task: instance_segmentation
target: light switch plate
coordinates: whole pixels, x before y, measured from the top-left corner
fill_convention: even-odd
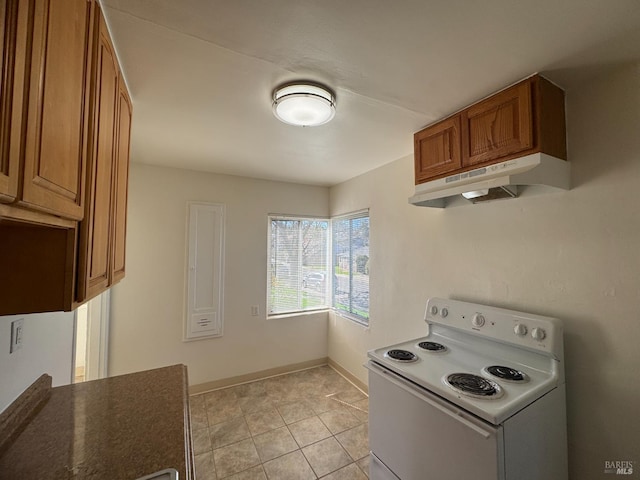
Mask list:
[[[15,320],[11,322],[11,340],[10,353],[13,353],[18,350],[22,348],[23,343],[24,323],[24,319],[20,318]]]

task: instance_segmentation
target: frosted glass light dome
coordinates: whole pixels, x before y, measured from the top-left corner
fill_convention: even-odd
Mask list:
[[[281,121],[290,125],[303,126],[316,126],[324,124],[330,121],[335,116],[335,98],[332,92],[318,85],[300,82],[293,84],[289,84],[278,88],[274,91],[273,98],[273,111],[275,116]]]

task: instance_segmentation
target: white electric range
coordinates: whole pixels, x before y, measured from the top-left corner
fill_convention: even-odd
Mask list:
[[[567,480],[567,461],[563,339],[562,325],[558,319],[459,301],[434,298],[428,300],[425,316],[429,329],[425,337],[369,351],[369,430],[372,458],[370,475],[373,480],[457,480],[469,478],[476,480]]]

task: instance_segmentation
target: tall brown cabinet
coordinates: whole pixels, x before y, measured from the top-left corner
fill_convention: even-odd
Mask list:
[[[131,112],[131,104],[108,30],[98,3],[94,0],[7,0],[0,3],[1,42],[3,57],[0,91],[0,267],[0,314],[22,313],[71,309],[108,288],[124,274],[124,248]]]
[[[125,276],[125,258],[127,207],[130,148],[130,135],[132,116],[132,105],[130,97],[122,77],[120,77],[118,87],[118,129],[117,133],[114,169],[112,228],[113,245],[111,267],[112,283],[116,283]]]
[[[112,186],[114,167],[114,151],[116,135],[116,116],[119,70],[115,53],[103,18],[99,15],[95,22],[98,28],[94,77],[95,79],[93,102],[94,109],[93,113],[92,164],[87,176],[87,206],[85,219],[80,226],[78,283],[77,299],[82,300],[93,297],[108,287],[110,278],[110,265],[111,243],[113,233],[111,220]]]

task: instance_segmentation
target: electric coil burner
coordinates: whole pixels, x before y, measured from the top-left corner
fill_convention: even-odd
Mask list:
[[[498,378],[508,382],[526,382],[530,379],[526,374],[518,370],[509,367],[503,366],[497,366],[493,365],[482,369],[482,373],[490,375]]]
[[[503,390],[497,383],[474,374],[464,373],[456,373],[445,376],[443,382],[457,392],[475,398],[482,398],[495,399],[500,398],[503,394]]]
[[[392,349],[387,351],[384,356],[398,362],[404,362],[409,363],[417,361],[418,359],[417,355],[409,351],[400,349]]]
[[[430,341],[424,341],[417,344],[420,349],[431,352],[441,353],[447,351],[447,347],[446,346],[439,343],[434,342]]]
[[[427,301],[424,320],[428,325],[424,336],[369,351],[368,356],[370,476],[370,480],[423,480],[427,477],[442,480],[568,480],[566,425],[566,409],[562,323],[554,318],[450,299],[432,298]]]

